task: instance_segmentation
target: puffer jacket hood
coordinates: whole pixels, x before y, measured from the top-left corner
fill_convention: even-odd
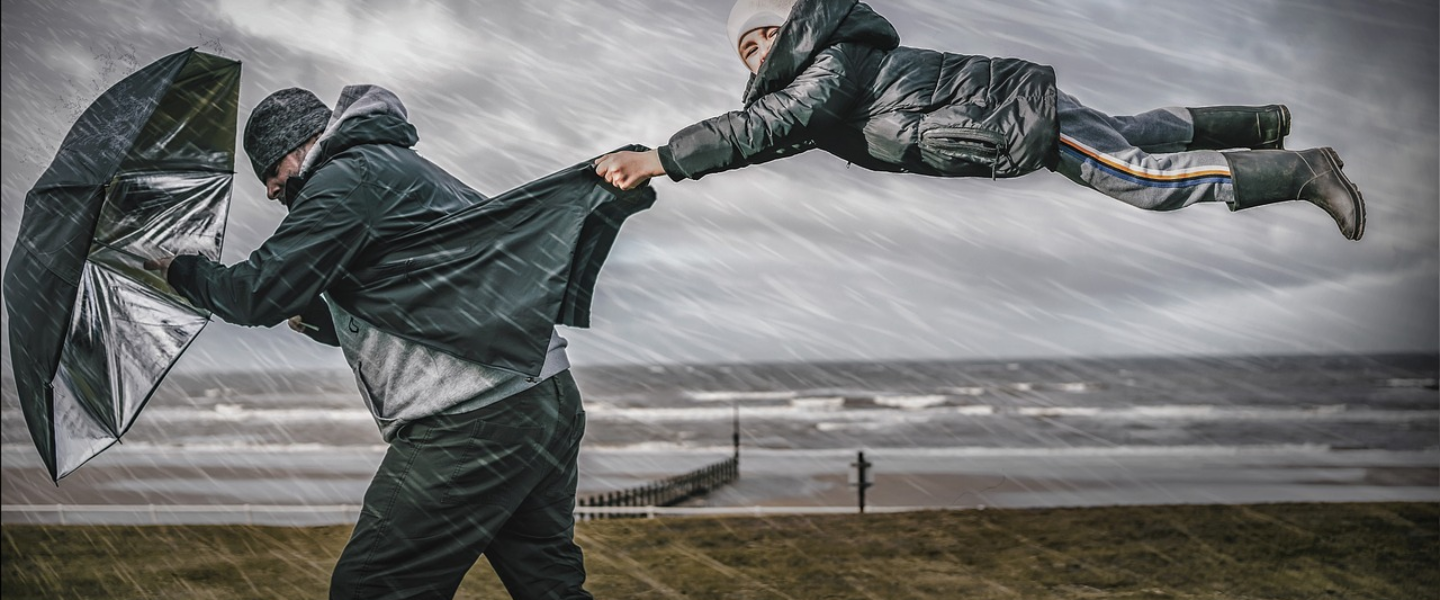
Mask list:
[[[865,4],[854,0],[800,0],[792,11],[790,20],[785,23],[758,73],[750,77],[744,96],[744,103],[747,107],[760,97],[784,88],[814,61],[817,53],[827,47],[846,42],[887,50],[897,48],[900,41],[898,33],[890,23]]]

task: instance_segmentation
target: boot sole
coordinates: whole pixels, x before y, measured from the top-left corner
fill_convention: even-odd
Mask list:
[[[1334,165],[1334,169],[1340,180],[1344,183],[1351,194],[1356,216],[1356,229],[1353,236],[1345,236],[1353,241],[1358,241],[1363,237],[1365,226],[1365,206],[1363,196],[1358,188],[1343,172],[1344,162],[1332,148],[1325,147],[1320,149],[1327,160]]]

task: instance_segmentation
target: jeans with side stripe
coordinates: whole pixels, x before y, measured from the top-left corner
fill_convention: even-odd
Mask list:
[[[579,391],[568,369],[498,403],[465,413],[438,415],[414,421],[397,433],[365,497],[360,519],[331,577],[331,600],[452,599],[465,573],[484,554],[513,598],[521,600],[591,600],[583,585],[586,577],[581,549],[573,542],[578,450],[585,422]]]
[[[1234,202],[1234,190],[1228,163],[1219,151],[1184,151],[1195,135],[1191,116],[1185,108],[1162,108],[1131,116],[1112,116],[1085,106],[1065,92],[1057,92],[1057,113],[1061,135],[1059,172],[1075,182],[1142,209],[1161,211],[1175,210],[1200,202]]]

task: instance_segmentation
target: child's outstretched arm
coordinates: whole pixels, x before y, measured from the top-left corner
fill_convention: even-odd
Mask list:
[[[674,179],[698,179],[708,174],[742,167],[778,157],[773,151],[811,140],[828,128],[841,122],[848,116],[860,89],[845,53],[831,49],[820,53],[811,65],[802,72],[785,88],[761,97],[744,109],[702,121],[681,130],[672,136],[668,144],[656,150],[666,172]]]
[[[745,109],[714,117],[687,127],[674,134],[667,145],[646,153],[618,152],[597,159],[597,173],[619,187],[626,183],[638,184],[663,173],[675,180],[700,178],[707,174],[741,167],[788,155],[785,150],[810,148],[806,143],[826,128],[845,120],[860,90],[840,52],[828,50],[820,53],[812,64],[783,89],[761,97]]]

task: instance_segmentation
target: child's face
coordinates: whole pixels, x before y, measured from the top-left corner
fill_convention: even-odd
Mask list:
[[[779,31],[779,27],[763,27],[751,30],[742,36],[739,42],[738,49],[740,56],[752,74],[757,72],[767,56]]]

